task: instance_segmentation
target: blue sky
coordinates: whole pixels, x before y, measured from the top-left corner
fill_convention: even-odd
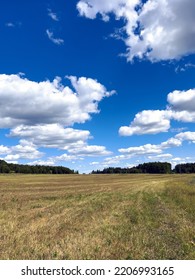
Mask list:
[[[174,165],[183,162],[195,162],[195,84],[194,80],[195,68],[195,37],[194,22],[195,4],[193,0],[180,1],[168,0],[150,0],[146,1],[136,0],[103,0],[74,0],[70,1],[60,0],[19,1],[10,0],[1,2],[0,17],[0,30],[1,34],[0,59],[0,158],[10,162],[34,164],[61,165],[69,167],[82,173],[110,166],[123,166],[128,167],[150,161],[168,161]]]

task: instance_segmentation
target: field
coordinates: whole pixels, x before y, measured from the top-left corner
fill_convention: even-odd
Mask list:
[[[113,259],[195,259],[195,175],[81,175],[17,175],[0,175],[0,259]]]

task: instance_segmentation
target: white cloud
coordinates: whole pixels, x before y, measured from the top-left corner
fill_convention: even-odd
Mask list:
[[[59,156],[57,156],[54,158],[56,162],[57,161],[67,161],[78,160],[78,159],[77,155],[73,155],[63,154]],[[82,158],[79,158],[79,160],[82,160]]]
[[[187,63],[183,65],[181,64],[182,65],[177,65],[175,69],[176,74],[177,73],[182,72],[184,72],[190,69],[191,68],[195,68],[195,64],[191,63]]]
[[[168,94],[167,99],[169,103],[168,108],[168,109],[171,113],[171,115],[170,115],[172,119],[183,122],[195,122],[195,89],[189,89],[191,90],[183,91],[176,90]]]
[[[39,158],[43,156],[43,153],[37,150],[37,147],[32,143],[28,141],[24,140],[20,140],[18,145],[11,147],[11,153],[12,155],[16,155],[20,156],[17,158],[30,159],[34,159]]]
[[[188,129],[186,128],[188,127],[180,127],[176,128],[173,128],[169,131],[174,132],[178,133],[181,132]]]
[[[176,157],[171,160],[176,161],[183,162],[181,161],[186,160],[181,158],[181,157]]]
[[[59,156],[55,156],[49,157],[45,159],[36,160],[32,162],[30,162],[27,164],[34,165],[43,165],[52,166],[61,165],[63,161],[64,162],[69,162],[71,161],[73,163],[72,161],[75,160],[83,160],[83,158],[80,158],[76,155],[63,154]]]
[[[36,160],[32,162],[29,162],[29,164],[34,165],[38,164],[39,165],[59,165],[63,162],[69,163],[69,162],[73,163],[84,160],[84,157],[89,157],[96,156],[94,157],[101,156],[105,156],[110,154],[110,152],[106,150],[106,148],[102,146],[89,146],[84,143],[83,144],[83,145],[76,149],[72,150],[68,150],[68,153],[65,153],[57,156],[53,156],[43,160]],[[5,157],[8,159],[18,159],[18,157],[8,156],[10,157]],[[96,164],[95,162],[91,165],[95,165]]]
[[[118,18],[122,16],[125,11],[127,2],[129,2],[127,7],[132,7],[132,11],[134,7],[134,6],[139,3],[139,0],[125,1],[127,0],[111,0],[113,1],[105,0],[90,0],[88,1],[82,0],[78,2],[77,7],[78,10],[80,14],[81,15],[91,19],[95,19],[98,13],[99,14],[100,14],[104,20],[107,13],[106,22],[109,18],[109,13],[113,12],[113,13],[117,15]]]
[[[92,162],[89,164],[93,166],[94,165],[99,165],[99,162]]]
[[[178,121],[185,122],[195,122],[195,112],[181,111],[172,111],[172,119],[174,119]]]
[[[103,85],[92,79],[83,77],[79,78],[72,76],[67,77],[72,86],[65,86],[61,83],[61,79],[57,77],[53,82],[48,81],[40,82],[31,81],[19,75],[0,75],[0,97],[1,101],[0,108],[0,128],[9,128],[10,132],[5,136],[14,137],[21,139],[18,145],[8,147],[0,145],[0,154],[5,155],[4,159],[8,161],[14,161],[22,159],[26,159],[30,160],[39,159],[31,162],[33,164],[54,164],[61,161],[83,160],[83,156],[105,156],[111,154],[104,146],[88,145],[88,141],[91,137],[89,130],[80,130],[67,127],[76,123],[83,123],[91,118],[91,114],[99,113],[98,104],[104,98],[112,95],[114,91],[108,92]],[[38,150],[39,147],[65,149],[68,153],[46,159],[41,159],[45,155]]]
[[[154,154],[158,154],[162,152],[162,147],[161,149],[160,145],[158,145],[146,144],[141,146],[135,147],[123,148],[119,149],[120,154],[121,153],[123,153],[133,156],[143,155]]]
[[[6,154],[6,157],[5,155],[4,160],[9,161],[14,161],[20,159],[35,159],[40,158],[44,155],[42,152],[38,151],[37,147],[32,142],[24,140],[20,140],[18,145],[7,147],[3,146],[3,150],[1,153],[1,146],[0,149],[1,154]]]
[[[161,143],[157,145],[147,144],[139,146],[134,147],[124,148],[119,149],[119,152],[132,157],[142,155],[153,155],[157,154],[159,158],[160,157],[163,156],[162,152],[164,151],[163,150],[182,146],[183,141],[193,141],[191,142],[195,143],[195,132],[188,131],[186,132],[181,133],[174,135],[176,136],[168,139],[168,140]]]
[[[59,19],[56,13],[55,13],[50,9],[48,9],[48,15],[51,19],[55,21],[59,21]]]
[[[167,132],[170,127],[169,113],[168,111],[152,110],[144,110],[136,115],[133,121],[131,122],[130,126],[122,126],[119,130],[119,134],[122,136],[130,136],[134,134],[140,135],[145,134],[155,134],[161,132]]]
[[[170,155],[169,153],[167,154],[163,154],[148,156],[148,159],[154,161],[155,160],[156,162],[156,160],[160,161],[158,160],[163,161],[169,159],[173,157],[171,153]]]
[[[47,35],[50,41],[51,40],[54,44],[59,45],[60,45],[64,44],[64,40],[60,38],[56,38],[54,37],[54,33],[51,31],[47,29],[46,32]]]
[[[114,92],[107,92],[106,88],[95,80],[83,77],[79,78],[71,76],[70,80],[74,89],[76,89],[75,93],[70,87],[62,85],[59,78],[55,78],[52,82],[48,81],[38,82],[31,81],[17,75],[8,75],[2,74],[0,77],[0,97],[1,101],[0,108],[0,128],[12,128],[19,125],[29,125],[31,126],[41,124],[41,125],[46,124],[58,123],[64,126],[72,125],[75,123],[83,123],[90,119],[92,113],[98,113],[98,103],[105,97],[109,96]]]
[[[108,97],[116,93],[115,92],[114,90],[109,92],[107,92],[105,87],[101,84],[96,81],[96,80],[88,78],[82,77],[78,79],[77,77],[73,76],[67,76],[67,77],[71,82],[72,85],[78,94],[79,96],[81,105],[85,107],[88,107],[90,112],[98,112],[97,109],[97,102],[101,101],[102,97]],[[90,102],[93,101],[91,105],[87,104]]]
[[[168,104],[166,110],[145,110],[141,112],[137,113],[134,119],[130,124],[130,126],[123,126],[119,128],[119,134],[122,136],[131,136],[135,134],[139,135],[146,134],[156,134],[162,132],[167,132],[169,129],[171,120],[175,120],[183,122],[195,122],[195,89],[191,89],[186,91],[182,91],[176,90],[168,94],[167,98]]]
[[[107,149],[103,146],[91,145],[82,145],[84,146],[72,147],[70,146],[68,150],[70,154],[81,156],[105,156],[111,154],[111,152],[106,150]]]
[[[29,159],[34,158],[40,157],[40,152],[35,153],[36,147],[57,148],[63,150],[67,150],[68,154],[63,154],[59,156],[52,157],[48,160],[54,162],[60,161],[83,160],[82,156],[83,157],[100,156],[105,156],[111,154],[111,152],[106,150],[106,147],[102,146],[92,145],[88,145],[87,142],[90,138],[90,131],[78,130],[71,128],[64,128],[58,124],[53,124],[49,125],[25,126],[22,125],[12,129],[8,137],[18,137],[24,138],[20,142],[24,146],[18,145],[11,148],[11,150],[4,146],[0,147],[0,152],[5,153],[10,152],[9,160],[14,151],[17,155],[20,151],[20,156],[16,159],[21,158],[21,151],[26,154],[25,158],[28,158],[28,149],[32,156],[30,153]]]
[[[187,122],[195,122],[195,89],[189,89],[191,90],[184,91],[180,91],[176,90],[168,94],[167,99],[170,105],[169,108],[172,112],[172,118],[178,121]]]
[[[134,146],[126,148],[122,148],[118,150],[121,154],[116,156],[110,157],[105,158],[102,162],[93,162],[89,165],[96,165],[98,169],[102,169],[102,167],[117,166],[123,166],[126,161],[137,157],[136,164],[131,163],[125,166],[131,167],[143,162],[143,157],[145,162],[150,161],[167,161],[171,163],[173,167],[178,163],[193,162],[195,159],[188,157],[183,158],[179,157],[175,157],[170,153],[163,153],[163,151],[168,149],[175,148],[182,146],[184,141],[190,141],[195,143],[195,132],[188,131],[182,133],[176,134],[175,137],[170,138],[166,141],[159,144],[147,144],[139,146]]]
[[[0,155],[9,153],[10,151],[11,150],[7,147],[3,145],[0,145]]]
[[[62,126],[58,124],[46,124],[44,125],[29,126],[21,125],[16,127],[12,129],[11,130],[9,135],[8,136],[12,137],[16,137],[28,139],[36,145],[39,146],[51,148],[59,148],[63,149],[66,145],[73,143],[75,144],[81,141],[85,142],[86,141],[88,140],[90,136],[90,132],[86,130],[79,130],[71,128],[65,128]]]
[[[175,136],[178,140],[183,141],[193,141],[191,142],[195,143],[195,132],[187,131],[185,132],[180,133]]]
[[[97,169],[102,169],[102,166],[107,167],[115,165],[123,166],[125,161],[133,158],[137,158],[136,162],[138,163],[136,164],[127,164],[131,167],[143,162],[143,157],[145,158],[145,162],[149,161],[147,160],[154,161],[168,161],[174,166],[180,162],[189,162],[193,161],[192,158],[187,157],[183,158],[179,157],[175,157],[170,153],[163,153],[164,150],[170,149],[175,147],[176,148],[182,146],[183,142],[186,141],[190,141],[194,143],[195,143],[195,132],[187,131],[187,132],[176,134],[175,137],[170,138],[166,141],[162,142],[159,144],[147,144],[139,146],[134,146],[126,148],[122,148],[118,150],[121,154],[116,156],[110,157],[105,158],[102,162],[93,162],[89,164],[92,165],[97,165]]]
[[[169,103],[172,107],[172,110],[179,111],[184,111],[195,112],[195,89],[189,89],[191,90],[184,91],[180,91],[176,90],[168,94],[167,99]]]
[[[12,154],[5,156],[4,160],[9,161],[7,162],[12,162],[17,160],[21,157],[20,156],[19,154]]]
[[[161,145],[160,145],[162,149],[172,148],[174,147],[178,147],[182,145],[182,140],[172,137],[173,138],[171,138],[166,141],[161,143]]]
[[[49,160],[37,160],[32,162],[26,163],[29,165],[39,165],[50,166],[54,166],[55,165],[55,161],[51,159],[47,159]]]
[[[195,53],[195,33],[194,24],[195,4],[194,0],[150,0],[146,1],[136,0],[112,0],[80,0],[77,5],[77,9],[81,15],[91,19],[95,19],[99,13],[104,21],[108,21],[111,13],[115,15],[116,19],[123,19],[125,23],[123,28],[124,32],[124,40],[127,47],[127,58],[130,62],[136,57],[141,59],[146,58],[152,61],[156,61],[174,59],[178,59],[183,56],[190,54]]]
[[[129,156],[125,155],[116,155],[116,156],[105,158],[105,159],[101,164],[101,165],[108,166],[120,164],[121,161],[131,158]]]
[[[195,162],[195,158],[185,157],[184,158],[180,157],[174,157],[176,158],[172,158],[170,162],[172,164],[172,168],[173,168],[178,164],[180,164],[191,163],[189,162],[193,163]]]

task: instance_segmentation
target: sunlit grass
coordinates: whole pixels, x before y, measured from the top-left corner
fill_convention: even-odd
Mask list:
[[[129,175],[0,175],[0,259],[195,259],[195,175],[142,175],[133,174]]]

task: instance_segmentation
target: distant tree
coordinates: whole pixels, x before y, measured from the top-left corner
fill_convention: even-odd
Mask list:
[[[10,169],[8,165],[4,160],[0,160],[0,173],[9,173],[10,171]]]
[[[139,164],[138,166],[130,168],[112,167],[104,168],[101,172],[100,170],[94,171],[93,169],[92,174],[119,174],[138,173],[145,173],[162,174],[171,173],[171,164],[167,162],[151,162],[147,163]]]
[[[179,164],[175,166],[174,171],[176,173],[195,173],[195,163],[186,163],[184,164]]]
[[[138,165],[136,168],[142,171],[142,173],[146,173],[161,174],[171,173],[171,164],[167,162],[148,162],[150,163],[146,163]]]
[[[15,173],[34,174],[74,174],[74,170],[72,170],[66,167],[60,166],[50,166],[38,165],[32,166],[34,165],[28,165],[16,164],[10,163],[10,164],[3,160],[0,160],[0,173]]]

